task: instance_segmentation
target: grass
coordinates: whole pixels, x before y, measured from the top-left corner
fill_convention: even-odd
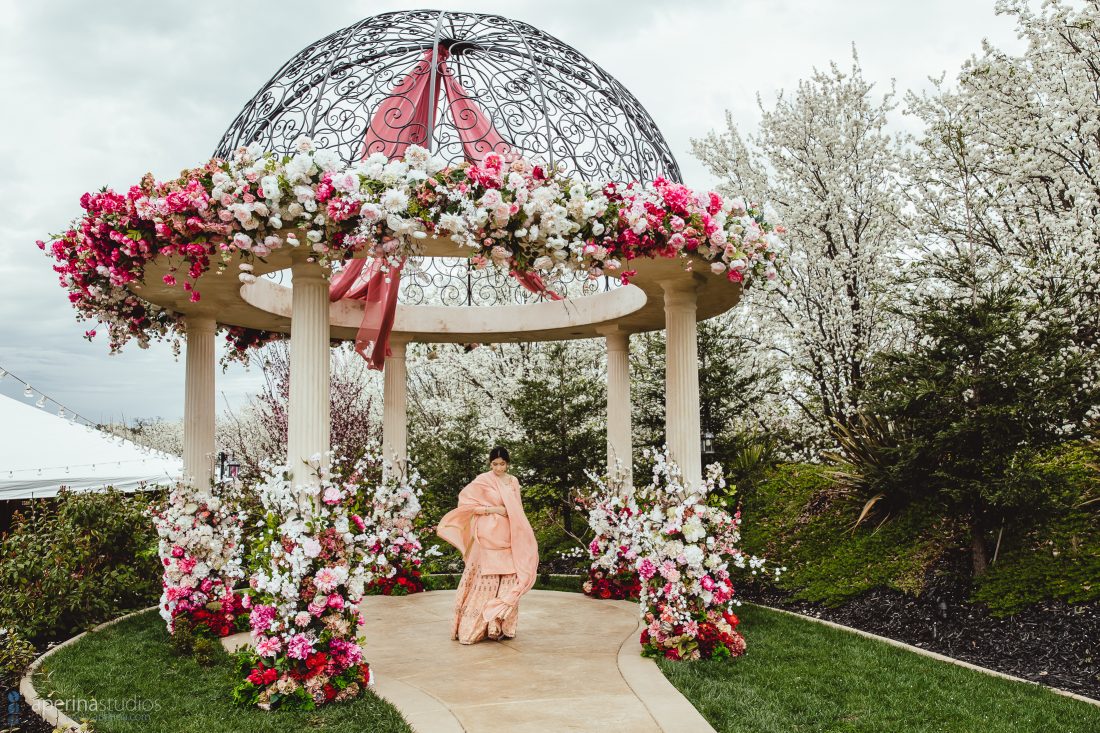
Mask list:
[[[659,663],[663,673],[720,733],[973,733],[1089,733],[1100,730],[1100,708],[1063,697],[1037,686],[1005,680],[938,661],[856,635],[747,604],[739,612],[748,644],[748,654],[731,662]],[[97,717],[96,730],[104,733],[148,731],[183,733],[334,731],[385,733],[411,730],[394,708],[371,693],[363,700],[310,713],[268,712],[233,707],[227,693],[237,681],[229,658],[208,669],[171,653],[160,618],[150,611],[90,635],[52,656],[35,678],[39,693],[52,699],[95,700],[100,704],[151,706],[152,710],[70,717]],[[577,590],[581,578],[543,577],[537,587],[555,590]],[[452,586],[458,577],[430,575],[430,587]]]
[[[1061,696],[1037,686],[1006,680],[931,659],[876,641],[747,604],[738,613],[749,646],[746,655],[731,662],[659,663],[663,673],[720,733],[973,733],[1089,733],[1100,730],[1100,708]]]
[[[312,712],[270,712],[233,706],[229,693],[238,681],[231,658],[226,654],[214,667],[202,668],[193,659],[174,655],[170,649],[164,623],[153,610],[88,635],[50,657],[35,676],[35,686],[41,696],[54,700],[70,700],[67,714],[74,719],[94,718],[97,733],[144,733],[151,731],[182,733],[295,733],[299,731],[370,731],[374,733],[408,733],[412,731],[396,709],[370,692],[354,703],[334,705]],[[81,705],[85,711],[97,708],[99,712],[77,712],[73,705]]]

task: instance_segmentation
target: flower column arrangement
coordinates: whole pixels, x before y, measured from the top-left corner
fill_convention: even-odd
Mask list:
[[[405,595],[425,590],[420,568],[425,555],[439,555],[438,547],[434,546],[425,553],[415,527],[415,521],[421,509],[420,498],[424,481],[409,459],[405,461],[405,470],[399,473],[383,472],[381,453],[369,451],[349,469],[346,484],[349,510],[364,520],[366,530],[376,542],[368,549],[374,560],[369,568],[372,578],[366,589],[367,595]]]
[[[741,515],[707,503],[712,491],[726,487],[719,463],[711,464],[701,487],[687,486],[666,448],[663,452],[644,451],[654,462],[651,483],[632,492],[614,488],[614,482],[597,481],[597,488],[582,501],[590,508],[590,522],[597,536],[588,549],[592,558],[591,577],[614,570],[621,574],[629,572],[625,563],[630,563],[640,582],[640,607],[646,626],[640,637],[644,655],[683,660],[737,657],[745,651],[745,639],[739,634],[730,566],[749,570],[754,574],[764,572],[767,560],[745,554],[739,548]],[[782,569],[772,569],[777,578]]]
[[[199,491],[189,483],[178,483],[171,489],[166,506],[151,506],[149,510],[159,537],[159,553],[163,567],[160,613],[172,634],[184,623],[194,632],[223,638],[237,630],[237,620],[242,610],[242,599],[233,593],[233,583],[243,577],[241,550],[242,523],[246,518],[244,514],[236,511],[218,493],[223,487],[215,487],[213,491]]]
[[[587,547],[587,552],[590,558],[589,576],[582,586],[583,592],[590,597],[617,600],[638,600],[642,586],[637,570],[638,548],[645,546],[639,533],[643,526],[638,519],[639,510],[624,479],[625,474],[620,470],[605,478],[589,475],[596,485],[594,489],[578,499],[578,503],[588,511],[588,522],[595,535]]]
[[[369,568],[374,559],[369,550],[378,543],[361,517],[346,511],[347,487],[332,482],[318,455],[311,463],[321,480],[321,485],[295,485],[285,472],[269,477],[259,490],[266,513],[255,553],[249,603],[252,649],[239,654],[244,679],[233,692],[236,703],[270,710],[278,708],[308,710],[324,704],[358,698],[373,681],[356,633],[363,620],[358,606],[371,579]]]

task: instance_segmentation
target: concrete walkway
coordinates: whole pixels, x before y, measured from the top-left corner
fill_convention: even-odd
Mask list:
[[[652,661],[640,657],[638,611],[636,603],[594,600],[579,594],[535,590],[522,599],[518,633],[516,639],[465,646],[449,639],[454,591],[437,591],[396,598],[375,596],[364,601],[366,655],[377,677],[376,693],[393,703],[419,733],[479,732],[616,731],[620,733],[675,732],[703,733],[714,730],[663,676]]]

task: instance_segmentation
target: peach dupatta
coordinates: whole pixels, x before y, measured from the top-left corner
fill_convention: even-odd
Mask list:
[[[460,550],[465,562],[479,561],[485,574],[507,574],[515,571],[517,583],[504,597],[491,600],[482,612],[486,622],[503,616],[516,607],[521,597],[533,587],[537,575],[538,549],[533,530],[526,516],[521,502],[518,481],[514,476],[508,484],[499,483],[491,471],[480,474],[460,492],[458,506],[441,519],[436,534]],[[475,513],[479,507],[501,506],[501,501],[507,512],[507,517],[491,514],[482,516]]]

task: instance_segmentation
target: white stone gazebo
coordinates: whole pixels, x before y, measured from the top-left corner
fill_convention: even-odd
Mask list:
[[[471,157],[471,151],[507,149],[570,175],[593,181],[680,181],[679,168],[655,123],[635,97],[592,61],[552,36],[523,23],[494,15],[429,10],[396,12],[371,17],[322,39],[291,58],[242,110],[218,144],[219,157],[250,143],[277,154],[293,152],[294,138],[303,133],[350,165],[376,151],[392,156],[412,141],[452,164]],[[406,458],[406,345],[413,342],[487,343],[604,337],[608,351],[608,462],[631,466],[629,338],[632,333],[667,329],[666,424],[668,448],[690,482],[701,480],[700,427],[696,323],[733,308],[741,294],[741,284],[711,273],[707,261],[678,257],[636,258],[623,264],[636,272],[628,284],[581,297],[497,306],[398,304],[384,371],[384,454],[387,460]],[[303,249],[283,247],[252,263],[255,281],[238,283],[239,254],[201,279],[202,299],[195,304],[184,289],[161,282],[180,262],[161,258],[153,261],[131,290],[143,299],[183,315],[186,322],[185,471],[199,486],[211,485],[214,447],[214,339],[218,323],[291,335],[288,466],[329,449],[329,340],[354,340],[364,306],[354,299],[329,303],[329,272]],[[418,256],[467,258],[472,254],[447,238],[421,239]],[[262,276],[289,269],[291,288]],[[472,134],[469,119],[481,119]]]
[[[407,457],[405,348],[408,343],[489,343],[604,338],[607,346],[608,463],[630,466],[632,453],[628,353],[631,333],[667,329],[666,370],[666,435],[670,451],[689,481],[701,480],[700,419],[696,337],[697,322],[729,310],[740,299],[740,286],[706,272],[696,272],[679,259],[641,259],[630,264],[638,273],[625,285],[591,295],[528,304],[481,306],[398,305],[391,340],[392,355],[385,361],[383,447],[387,459]],[[215,332],[217,323],[289,334],[291,358],[288,449],[287,462],[292,468],[329,449],[329,352],[332,339],[353,340],[362,316],[362,303],[348,299],[329,304],[328,272],[304,252],[278,251],[254,266],[256,276],[288,268],[292,274],[291,288],[261,277],[250,283],[239,284],[233,264],[222,274],[204,277],[201,302],[192,304],[183,290],[160,283],[174,263],[170,260],[148,267],[144,283],[132,287],[142,298],[186,315],[186,358],[184,470],[198,485],[209,486],[213,475],[215,404]],[[449,240],[427,239],[422,254],[427,257],[456,257],[464,254]]]

